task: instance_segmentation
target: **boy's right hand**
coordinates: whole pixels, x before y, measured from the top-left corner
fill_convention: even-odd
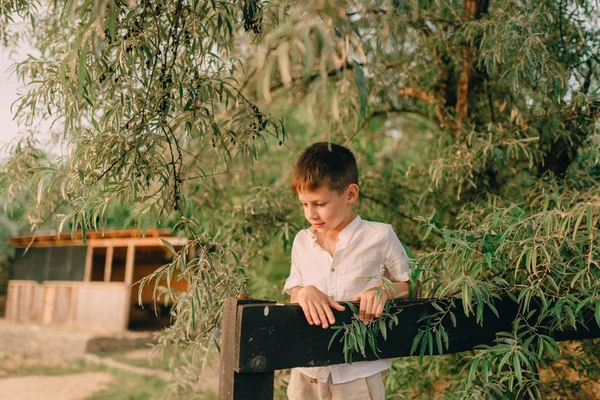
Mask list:
[[[303,311],[307,320],[310,325],[320,325],[325,329],[334,324],[335,320],[331,308],[342,311],[346,308],[313,286],[305,286],[298,291],[297,300]]]

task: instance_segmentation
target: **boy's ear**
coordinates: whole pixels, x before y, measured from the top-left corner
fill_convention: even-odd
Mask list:
[[[347,198],[348,204],[353,204],[358,198],[359,192],[359,188],[357,184],[351,184],[348,186],[347,193]]]

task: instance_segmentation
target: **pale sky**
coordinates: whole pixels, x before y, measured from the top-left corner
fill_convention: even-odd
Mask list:
[[[7,150],[6,145],[18,137],[20,132],[25,131],[24,127],[20,127],[13,119],[13,115],[11,111],[11,106],[18,98],[19,89],[23,86],[18,80],[16,76],[10,74],[9,70],[15,61],[23,60],[30,53],[35,54],[35,50],[25,41],[21,41],[17,47],[10,49],[0,46],[0,161],[6,156]],[[15,16],[15,20],[8,29],[21,32],[24,28],[24,22]],[[37,136],[38,140],[43,143],[49,141],[49,136],[48,132],[41,131]],[[44,145],[44,150],[50,153],[55,153],[56,145]],[[39,126],[42,130],[49,129],[50,123],[40,122]]]
[[[17,50],[12,52],[8,49],[0,47],[0,161],[4,158],[7,152],[6,145],[19,136],[19,133],[24,131],[23,127],[18,126],[17,122],[13,120],[13,115],[11,111],[11,105],[18,99],[19,93],[19,89],[23,87],[15,75],[11,75],[9,70],[14,62],[25,58],[27,54],[33,52],[32,48],[26,44],[22,44]],[[50,133],[42,131],[37,134],[37,138],[43,143],[49,142]],[[57,145],[44,144],[44,149],[49,153],[56,153]],[[50,123],[41,122],[38,126],[42,129],[49,129]]]
[[[8,56],[10,56],[8,51],[0,47],[0,133],[0,158],[2,158],[5,152],[2,148],[7,143],[17,136],[18,127],[12,116],[10,109],[11,104],[17,99],[17,91],[19,87],[19,84],[15,76],[9,78],[9,72],[8,70],[12,63]]]

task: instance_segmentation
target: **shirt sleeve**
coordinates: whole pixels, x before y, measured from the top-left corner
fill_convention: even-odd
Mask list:
[[[387,236],[387,242],[385,256],[385,266],[393,281],[400,281],[404,282],[409,281],[409,270],[410,266],[409,262],[410,260],[402,244],[395,233],[391,225],[387,225],[388,229]]]
[[[302,275],[298,263],[299,259],[298,254],[298,247],[297,243],[298,237],[297,235],[292,246],[291,257],[291,267],[290,274],[286,281],[283,289],[285,293],[290,294],[290,289],[297,286],[303,286]]]

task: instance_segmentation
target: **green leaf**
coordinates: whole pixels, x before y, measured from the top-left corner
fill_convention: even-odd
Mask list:
[[[411,260],[415,260],[417,259],[415,255],[410,249],[410,248],[403,243],[401,243],[404,249]]]
[[[573,240],[577,239],[576,238],[577,232],[584,215],[583,211],[582,214],[581,212],[576,220],[575,225],[573,231]]]
[[[480,358],[478,357],[474,357],[469,370],[468,378],[469,382],[473,382],[475,378],[476,374],[478,370],[478,366],[480,361]]]
[[[77,73],[78,75],[78,90],[81,92],[83,89],[85,79],[87,71],[86,70],[87,48],[84,42],[81,47],[79,52],[78,67]],[[88,100],[89,104],[91,102]]]
[[[313,45],[309,35],[309,31],[305,29],[301,32],[300,37],[305,48],[303,53],[304,73],[305,76],[309,76],[311,74],[313,65]]]
[[[330,329],[334,329],[335,331],[330,340],[328,345],[328,349],[329,351],[334,340],[344,329],[344,327],[342,326],[331,326]]]
[[[171,243],[164,239],[164,238],[160,238],[161,242],[172,252],[172,254],[176,255],[177,253]]]
[[[433,355],[433,349],[434,341],[433,336],[431,330],[427,330],[427,341],[428,345],[429,355]]]
[[[444,312],[443,308],[436,302],[435,301],[431,303],[434,308],[438,311],[440,312]]]
[[[353,314],[357,315],[359,314],[359,310],[357,309],[355,305],[350,302],[346,302],[347,306],[350,308],[353,313]]]
[[[427,339],[426,341],[427,335],[425,331],[421,339],[419,353],[419,359],[420,363],[422,363],[425,353],[427,345]]]
[[[448,335],[444,327],[442,326],[440,326],[440,330],[442,334],[446,350],[450,349],[449,348],[449,340]]]
[[[191,298],[191,309],[192,307],[191,314],[191,322],[192,328],[195,332],[196,329],[195,318],[196,311],[194,301],[193,295]]]
[[[500,318],[499,314],[495,306],[492,301],[489,301],[487,304],[488,306],[496,316],[498,318]]]
[[[387,340],[387,328],[384,320],[383,319],[379,319],[378,322],[379,328],[384,340]]]
[[[413,340],[413,342],[411,348],[410,355],[413,355],[415,352],[420,343],[420,341],[422,337],[424,332],[420,330]]]
[[[82,221],[81,227],[82,233],[82,237],[83,245],[86,246],[87,246],[87,234],[86,225],[85,221]]]
[[[520,384],[521,383],[522,383],[523,378],[522,375],[522,371],[519,359],[515,354],[515,356],[513,359],[514,372]]]
[[[373,334],[369,333],[368,333],[367,337],[369,345],[370,348],[373,353],[373,354],[377,355],[378,353],[375,342],[375,338]]]
[[[451,311],[449,311],[449,314],[454,328],[455,326],[456,328],[457,322],[456,317],[454,313]]]

